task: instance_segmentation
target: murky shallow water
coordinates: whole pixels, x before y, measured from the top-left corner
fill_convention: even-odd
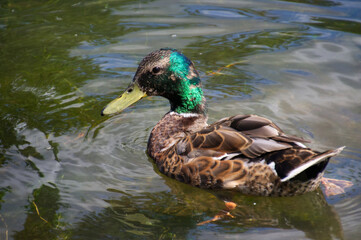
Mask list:
[[[39,4],[35,1],[9,2],[0,4],[0,99],[1,103],[0,160],[0,239],[212,239],[217,238],[246,239],[357,239],[361,233],[361,151],[360,147],[361,111],[361,15],[361,4],[357,1],[187,1],[171,3],[161,1],[94,1],[88,2],[58,1]],[[347,145],[346,149],[329,163],[326,173],[326,177],[347,179],[355,184],[342,195],[327,198],[321,190],[301,196],[286,198],[270,198],[236,195],[233,200],[240,206],[233,212],[234,218],[202,226],[196,224],[211,217],[223,207],[222,202],[208,192],[182,184],[159,174],[145,153],[146,143],[151,129],[169,108],[167,100],[155,97],[143,100],[120,115],[110,118],[99,117],[101,108],[127,86],[139,62],[148,52],[163,47],[173,47],[181,50],[193,60],[202,77],[205,93],[208,101],[210,122],[238,113],[253,113],[273,119],[286,132],[313,140],[311,147],[319,150]],[[232,63],[238,63],[223,70],[221,75],[208,74]]]

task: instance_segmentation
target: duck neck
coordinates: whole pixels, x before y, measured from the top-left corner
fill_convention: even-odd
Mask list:
[[[156,161],[161,157],[157,155],[164,152],[168,149],[172,147],[178,140],[186,136],[186,133],[196,132],[204,128],[207,124],[207,118],[204,114],[188,113],[182,113],[180,114],[174,111],[170,111],[162,118],[152,130],[148,141],[147,153]]]
[[[169,100],[170,102],[171,107],[171,111],[173,111],[180,114],[193,113],[199,114],[206,115],[206,101],[201,88],[197,86],[191,85],[182,88],[182,92],[178,95],[174,96],[171,96]]]
[[[169,99],[171,106],[171,110],[180,114],[185,113],[196,113],[205,115],[206,111],[205,100],[201,86],[201,81],[199,75],[191,61],[183,55],[178,52],[173,52],[170,56],[170,61],[169,70],[171,74],[168,78],[176,84],[172,85],[172,89],[168,91],[169,95],[167,98]]]

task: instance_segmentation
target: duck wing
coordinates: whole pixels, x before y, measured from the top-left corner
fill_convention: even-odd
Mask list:
[[[281,129],[268,119],[253,115],[238,115],[220,120],[205,128],[200,131],[188,135],[176,144],[176,153],[184,158],[185,162],[190,162],[195,158],[201,156],[208,156],[218,160],[224,160],[235,159],[236,157],[251,160],[255,160],[264,154],[289,148],[296,146],[304,147],[303,142],[308,142],[301,138],[285,135]]]

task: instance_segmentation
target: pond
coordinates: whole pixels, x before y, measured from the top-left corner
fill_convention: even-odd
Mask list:
[[[306,0],[274,1],[194,0],[171,2],[165,0],[145,1],[98,0],[94,1],[9,1],[0,2],[0,239],[271,239],[358,239],[361,234],[361,4],[357,1]],[[159,97],[146,98],[121,114],[110,117],[101,117],[100,112],[105,105],[128,86],[141,59],[148,53],[163,47],[177,48],[192,60],[200,74],[208,104],[209,122],[237,114],[257,114],[273,120],[287,133],[311,140],[310,147],[321,150],[347,146],[341,154],[331,159],[326,171],[326,177],[352,181],[354,185],[338,196],[326,196],[323,187],[314,192],[294,197],[255,197],[236,194],[232,200],[239,205],[232,213],[233,217],[200,226],[196,224],[209,219],[223,208],[223,203],[210,192],[179,183],[160,174],[145,151],[150,130],[169,109],[169,101]]]

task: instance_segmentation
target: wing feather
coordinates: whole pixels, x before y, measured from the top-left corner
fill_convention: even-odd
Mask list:
[[[254,115],[237,115],[232,117],[223,119],[197,132],[189,134],[184,138],[179,141],[176,145],[176,152],[184,157],[186,162],[190,161],[196,157],[205,156],[213,157],[220,160],[224,154],[228,154],[236,158],[237,154],[246,158],[250,158],[255,159],[260,157],[265,154],[290,148],[295,146],[300,147],[304,146],[301,142],[308,142],[301,138],[287,135],[276,125],[271,121],[265,118]],[[230,159],[226,157],[224,159]]]

